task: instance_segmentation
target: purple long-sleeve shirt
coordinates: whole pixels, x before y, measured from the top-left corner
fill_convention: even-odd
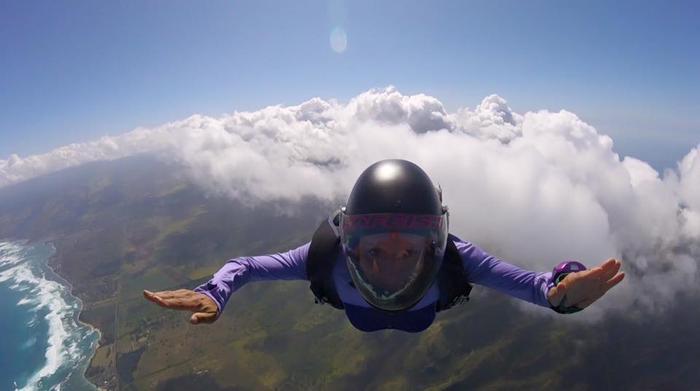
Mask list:
[[[209,282],[196,288],[195,291],[203,293],[215,300],[220,312],[224,308],[231,295],[247,283],[254,281],[277,280],[308,280],[306,273],[306,264],[310,243],[306,244],[286,252],[260,256],[242,257],[229,260],[213,277]],[[517,298],[545,307],[551,307],[546,297],[551,285],[551,272],[541,273],[525,270],[492,256],[473,244],[450,235],[454,241],[462,260],[470,282],[492,288]],[[372,308],[352,285],[350,276],[341,251],[336,260],[333,276],[339,296],[347,308],[359,308],[371,316],[375,310],[377,316],[381,316],[382,311]],[[427,293],[417,305],[408,310],[405,317],[410,320],[411,314],[425,316],[426,307],[434,308],[439,296],[437,284],[433,284]],[[434,317],[434,310],[432,316],[421,322],[419,329],[406,331],[419,331],[430,325]],[[397,328],[401,327],[378,326],[370,329]],[[348,316],[355,326],[359,328],[354,319],[348,311]]]

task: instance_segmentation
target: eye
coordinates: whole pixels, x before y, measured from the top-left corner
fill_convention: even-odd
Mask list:
[[[371,248],[367,253],[369,257],[375,258],[380,257],[382,253],[382,250],[379,248],[374,247],[376,248]]]

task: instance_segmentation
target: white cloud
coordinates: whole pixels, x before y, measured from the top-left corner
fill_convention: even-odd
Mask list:
[[[536,270],[547,270],[563,259],[579,259],[592,266],[609,257],[623,257],[628,279],[583,317],[595,318],[605,308],[655,311],[665,307],[679,291],[697,293],[700,255],[700,154],[695,147],[678,165],[678,169],[659,174],[648,164],[632,157],[619,158],[612,140],[568,111],[514,113],[500,96],[490,95],[472,110],[465,108],[449,114],[438,99],[423,94],[407,96],[391,87],[362,93],[346,104],[314,98],[297,106],[272,106],[253,112],[238,112],[218,118],[197,115],[151,129],[141,128],[117,137],[106,137],[90,143],[68,145],[45,154],[22,158],[15,155],[0,161],[0,187],[89,161],[119,158],[142,152],[154,152],[181,163],[196,183],[208,190],[253,202],[277,200],[295,201],[308,194],[333,201],[346,196],[358,174],[372,162],[387,158],[403,158],[416,162],[441,184],[452,213],[452,231],[488,249],[503,258]]]
[[[349,103],[347,109],[357,120],[364,121],[370,120],[389,125],[407,124],[415,133],[424,133],[431,130],[452,129],[454,124],[447,114],[442,104],[435,98],[421,94],[410,96],[403,95],[392,87],[381,90],[371,90],[356,97]]]

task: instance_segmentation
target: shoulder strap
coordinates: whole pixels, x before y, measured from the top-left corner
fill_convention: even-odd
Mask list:
[[[464,268],[463,262],[454,242],[452,237],[448,237],[445,258],[438,274],[438,279],[440,296],[437,305],[436,311],[439,312],[448,309],[457,304],[463,303],[469,300],[469,295],[473,287],[469,284],[467,274]]]
[[[333,271],[340,247],[340,240],[338,232],[339,218],[339,213],[337,212],[321,223],[315,232],[312,238],[307,259],[306,266],[307,275],[310,281],[310,287],[316,299],[316,302],[321,304],[326,303],[331,304],[334,308],[343,309],[343,304],[337,293],[332,275]]]

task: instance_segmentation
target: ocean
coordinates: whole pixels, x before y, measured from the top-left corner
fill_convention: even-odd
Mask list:
[[[97,346],[100,334],[89,326],[77,321],[82,305],[81,301],[70,294],[70,285],[47,266],[48,259],[55,252],[51,244],[32,244],[16,241],[0,241],[0,390],[96,390],[95,386],[85,379],[84,372]]]

